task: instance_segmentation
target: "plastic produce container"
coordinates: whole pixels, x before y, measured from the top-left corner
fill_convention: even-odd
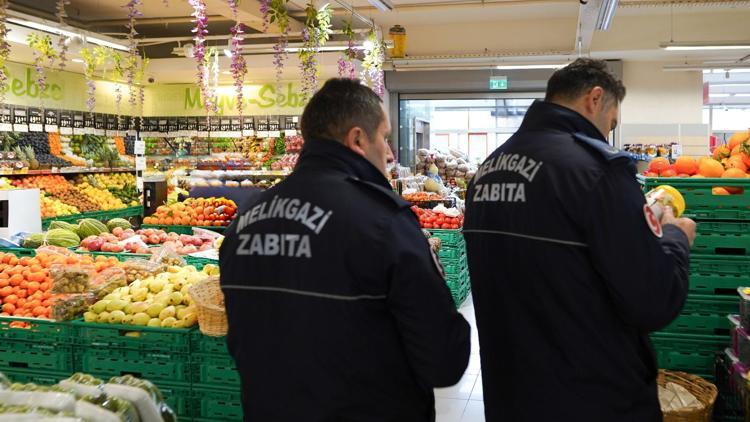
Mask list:
[[[750,336],[744,328],[740,327],[735,331],[737,332],[738,352],[738,356],[740,361],[746,365],[750,366]]]

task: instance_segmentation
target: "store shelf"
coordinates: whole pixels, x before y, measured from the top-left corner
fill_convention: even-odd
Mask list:
[[[57,171],[47,170],[31,170],[20,172],[0,172],[0,176],[10,177],[15,176],[24,176],[47,175],[56,175],[79,174],[102,173],[112,173],[135,172],[135,168],[117,168],[113,169],[77,168],[71,169],[65,168],[61,168]]]

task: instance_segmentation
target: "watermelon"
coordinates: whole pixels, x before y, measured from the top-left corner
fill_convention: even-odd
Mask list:
[[[76,232],[78,230],[78,226],[74,224],[68,222],[60,221],[54,221],[49,225],[48,229],[63,229],[68,230],[72,232]]]
[[[56,246],[68,248],[77,246],[80,244],[80,240],[79,236],[75,233],[71,231],[63,229],[50,229],[46,234],[45,238],[46,244]]]
[[[29,248],[34,249],[39,247],[43,244],[45,233],[35,233],[28,236],[24,239],[23,246],[25,248]]]
[[[118,227],[122,228],[124,230],[130,229],[133,227],[132,226],[128,220],[121,218],[114,218],[110,220],[109,220],[106,225],[110,232],[115,228]]]
[[[91,236],[97,236],[100,234],[109,232],[107,226],[103,223],[95,219],[87,218],[89,219],[83,219],[79,221],[78,229],[76,232],[80,238],[85,238]]]

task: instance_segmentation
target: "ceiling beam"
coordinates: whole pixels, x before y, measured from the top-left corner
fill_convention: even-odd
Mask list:
[[[599,15],[600,10],[603,6],[604,0],[589,0],[586,2],[580,2],[575,43],[573,50],[580,56],[584,56],[589,54],[591,49],[591,44],[596,27],[596,23]]]
[[[263,18],[260,9],[260,2],[257,0],[244,0],[238,3],[238,17],[241,22],[252,29],[263,32]],[[205,0],[206,8],[213,13],[218,14],[227,18],[232,19],[232,12],[226,0]],[[290,17],[290,26],[289,30],[293,32],[301,31],[303,27],[302,23]],[[274,25],[270,25],[268,31],[272,33],[278,33],[278,28]]]

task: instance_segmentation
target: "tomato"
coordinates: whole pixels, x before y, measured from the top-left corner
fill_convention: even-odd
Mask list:
[[[451,224],[450,227],[450,229],[457,229],[460,227],[456,224]]]
[[[423,228],[427,228],[428,229],[433,228],[433,225],[430,223],[425,223],[423,226]]]
[[[449,229],[451,225],[446,223],[443,223],[441,226],[442,229]]]

